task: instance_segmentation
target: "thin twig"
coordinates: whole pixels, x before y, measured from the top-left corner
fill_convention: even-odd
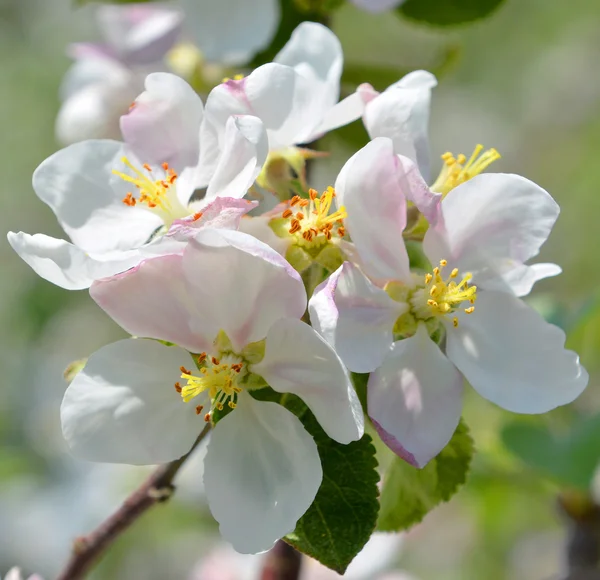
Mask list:
[[[190,451],[179,459],[157,468],[142,485],[125,500],[121,507],[103,522],[92,532],[75,540],[71,556],[65,567],[56,580],[79,580],[85,577],[97,560],[113,542],[153,505],[167,501],[172,496],[174,489],[173,480],[179,470],[197,446],[205,437],[211,428],[208,424],[201,433]]]

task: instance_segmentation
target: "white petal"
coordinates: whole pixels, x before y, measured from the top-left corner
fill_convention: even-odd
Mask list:
[[[101,259],[96,259],[71,243],[40,234],[31,235],[21,232],[9,232],[7,237],[10,244],[19,255],[38,275],[54,284],[66,289],[73,290],[88,288],[94,280],[110,276],[128,269],[139,263],[141,257],[137,251],[117,252],[100,256]]]
[[[88,252],[105,252],[135,248],[143,244],[161,223],[160,218],[148,211],[127,206],[121,201],[132,186],[111,173],[113,169],[120,169],[123,165],[120,160],[124,152],[122,144],[115,141],[100,140],[81,142],[62,149],[44,161],[33,173],[33,186],[40,199],[49,205],[56,215],[61,225],[75,245]]]
[[[393,328],[397,318],[409,309],[407,305],[394,301],[381,289],[372,284],[357,267],[346,261],[341,267],[316,289],[309,303],[309,310],[312,325],[334,348],[346,366],[353,372],[371,372],[380,366],[393,341]]]
[[[428,230],[424,240],[424,249],[432,263],[444,258],[463,272],[473,272],[474,281],[478,286],[498,288],[504,286],[505,291],[510,291],[510,270],[521,268],[524,262],[537,255],[541,246],[547,238],[559,214],[559,207],[547,192],[532,182],[520,176],[508,174],[483,174],[475,177],[451,191],[444,199],[441,205],[442,218],[439,224]]]
[[[176,347],[168,347],[154,341],[139,339],[126,339],[106,346],[92,354],[83,370],[79,372],[66,391],[61,408],[61,418],[64,436],[74,454],[90,461],[117,463],[144,464],[162,463],[179,458],[189,450],[205,424],[201,417],[196,416],[196,402],[185,404],[173,385],[180,379],[180,366],[188,366],[194,363],[188,353]]]
[[[504,291],[508,288],[517,296],[525,296],[529,294],[537,281],[560,274],[562,270],[558,265],[550,263],[537,263],[530,266],[511,264],[505,273],[499,272],[500,276],[497,278],[485,281],[485,286],[486,290],[493,290]]]
[[[409,262],[402,234],[406,224],[406,201],[400,180],[401,171],[398,157],[394,154],[391,140],[383,137],[373,140],[351,157],[342,169],[335,183],[338,206],[344,206],[348,214],[345,223],[364,265],[366,273],[370,276],[387,280],[410,280]]]
[[[353,4],[362,9],[374,13],[386,11],[398,6],[402,4],[404,0],[351,0]]]
[[[401,457],[416,467],[423,467],[444,448],[451,438],[459,422],[462,406],[463,377],[429,337],[425,325],[421,324],[413,337],[396,342],[380,368],[370,375],[367,389],[368,399],[368,412],[384,442]]]
[[[142,79],[128,71],[117,66],[107,67],[106,76],[96,82],[88,82],[92,79],[76,79],[72,77],[69,81],[74,87],[81,82],[86,84],[75,91],[70,87],[63,90],[74,91],[67,96],[62,105],[57,116],[55,129],[57,139],[61,144],[66,145],[89,139],[96,139],[107,138],[116,139],[120,138],[119,121],[120,116],[126,112],[133,101],[140,91],[142,86]],[[78,62],[75,70],[81,70]]]
[[[478,293],[474,311],[471,315],[459,314],[459,327],[448,329],[447,342],[447,355],[461,371],[474,388],[485,398],[510,411],[521,413],[542,413],[571,402],[585,389],[589,375],[579,363],[576,353],[564,349],[565,335],[559,328],[548,323],[536,312],[519,299],[504,292],[482,291]]]
[[[415,71],[390,87],[383,93],[368,103],[364,117],[364,123],[371,138],[382,136],[391,138],[394,144],[395,153],[403,155],[417,162],[421,173],[427,180],[429,176],[429,160],[428,129],[431,94],[431,88],[438,84],[434,76],[425,71]]]
[[[306,403],[328,435],[340,443],[346,444],[359,439],[364,434],[364,420],[362,408],[346,370],[336,353],[317,333],[314,329],[299,320],[287,318],[276,321],[267,334],[265,356],[263,360],[252,367],[252,371],[263,377],[275,391],[284,393],[289,392],[297,395]]]
[[[186,16],[186,24],[195,43],[200,49],[207,60],[228,64],[237,64],[245,62],[254,54],[268,45],[277,28],[279,21],[279,3],[275,0],[254,0],[250,2],[243,0],[221,0],[217,2],[210,0],[181,0],[181,5]]]
[[[359,86],[355,92],[348,96],[328,110],[325,114],[321,123],[315,130],[315,134],[322,134],[350,123],[359,118],[364,114],[365,108],[367,103],[379,94],[371,85],[365,83]]]
[[[239,231],[249,234],[270,246],[281,255],[284,257],[291,243],[291,239],[287,239],[277,236],[269,225],[272,216],[259,215],[255,216],[247,216],[239,222]]]
[[[307,21],[300,24],[293,32],[289,41],[274,59],[275,62],[292,67],[299,73],[309,80],[315,92],[320,98],[313,102],[313,128],[323,120],[329,110],[333,108],[339,98],[340,84],[343,62],[343,54],[341,44],[333,32],[321,24]],[[306,133],[297,142],[311,141],[315,135]]]
[[[205,460],[204,482],[211,512],[220,525],[220,532],[240,553],[255,553],[269,549],[279,538],[294,530],[297,522],[314,500],[322,479],[322,470],[316,444],[297,418],[283,407],[273,403],[256,401],[244,391],[239,395],[237,408],[218,423],[212,435]]]
[[[248,115],[229,117],[226,126],[225,135],[221,155],[209,184],[205,199],[209,200],[218,196],[225,197],[240,198],[244,196],[260,172],[267,158],[269,147],[267,135],[263,124],[259,118]]]
[[[199,315],[191,324],[200,328],[215,326],[217,330],[224,329],[236,348],[242,348],[249,343],[265,338],[269,329],[276,320],[288,317],[301,319],[306,307],[306,294],[300,277],[284,258],[267,245],[244,233],[228,230],[215,230],[206,228],[200,231],[185,251],[183,258],[183,271],[190,290],[190,294]]]
[[[147,76],[145,82],[145,91],[136,98],[134,105],[128,113],[121,118],[120,124],[124,140],[139,159],[148,164],[159,165],[167,161],[178,173],[186,166],[196,166],[199,161],[200,126],[203,116],[203,105],[200,98],[186,81],[175,75],[167,73],[154,73]]]

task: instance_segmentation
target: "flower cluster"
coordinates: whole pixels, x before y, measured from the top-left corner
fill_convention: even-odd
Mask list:
[[[328,437],[344,445],[363,437],[365,417],[348,372],[369,373],[366,413],[383,441],[400,457],[421,468],[445,447],[459,423],[465,379],[485,398],[515,413],[542,413],[576,399],[589,379],[574,353],[564,349],[565,336],[521,300],[538,280],[560,273],[554,264],[529,264],[547,238],[560,210],[549,193],[518,175],[483,173],[500,155],[479,145],[470,157],[445,153],[438,178],[431,181],[427,139],[430,98],[437,79],[425,71],[415,71],[380,93],[366,83],[339,102],[343,57],[339,41],[325,26],[303,22],[276,58],[243,78],[227,79],[211,91],[205,104],[185,81],[168,73],[151,73],[130,111],[119,120],[123,141],[86,140],[55,153],[38,167],[32,180],[36,193],[53,210],[71,242],[39,234],[9,233],[10,244],[40,276],[67,289],[88,288],[94,301],[132,337],[97,350],[69,385],[60,410],[64,435],[74,454],[92,461],[143,464],[167,462],[186,455],[206,425],[213,427],[205,461],[204,482],[209,505],[224,537],[241,553],[260,552],[291,531],[312,503],[324,476],[317,445],[298,417],[263,393],[289,393],[302,399]],[[317,153],[303,147],[326,133],[361,117],[371,140],[347,161],[333,186],[320,193],[308,186],[304,164]]]

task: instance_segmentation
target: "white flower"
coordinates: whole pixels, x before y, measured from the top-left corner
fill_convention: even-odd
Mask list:
[[[547,238],[560,210],[548,192],[523,177],[507,174],[483,174],[457,186],[441,202],[438,222],[427,231],[422,248],[435,269],[424,276],[411,275],[402,233],[406,223],[406,201],[411,183],[403,169],[409,161],[395,155],[391,140],[378,137],[348,161],[336,184],[339,203],[344,204],[348,214],[346,224],[369,280],[357,266],[347,262],[316,290],[309,307],[312,323],[334,348],[351,371],[372,373],[368,385],[368,412],[386,443],[412,464],[422,467],[444,447],[454,432],[460,416],[463,375],[482,396],[506,409],[520,413],[541,413],[575,400],[589,380],[575,353],[564,349],[565,335],[517,298],[528,293],[535,281],[561,271],[553,264],[527,265]],[[445,337],[444,352],[430,336]]]
[[[239,551],[251,554],[269,548],[276,540],[294,529],[296,522],[311,504],[323,478],[317,447],[298,419],[281,405],[258,401],[248,392],[267,383],[276,391],[300,395],[330,437],[344,444],[362,437],[363,413],[347,373],[334,351],[311,327],[300,321],[306,306],[306,296],[300,276],[274,250],[240,231],[206,229],[199,232],[182,253],[148,260],[128,272],[94,284],[89,291],[98,304],[129,333],[143,338],[122,340],[97,351],[67,389],[61,411],[64,437],[75,454],[93,461],[143,464],[170,461],[186,453],[214,411],[230,407],[232,411],[216,424],[205,458],[204,482],[209,506],[225,538]],[[169,347],[151,338],[177,344]]]
[[[278,156],[289,161],[296,168],[303,154],[296,146],[300,144],[309,143],[328,131],[361,117],[362,101],[355,95],[338,103],[343,56],[339,39],[326,27],[314,22],[304,22],[296,28],[289,41],[271,63],[259,67],[246,77],[238,80],[228,80],[211,91],[206,104],[206,121],[203,126],[201,142],[204,167],[209,170],[216,161],[223,144],[226,123],[231,115],[250,114],[259,117],[263,122],[267,131],[271,158]]]
[[[56,121],[57,139],[64,144],[71,144],[85,139],[106,138],[119,138],[119,119],[142,89],[145,76],[150,72],[161,69],[163,57],[176,41],[181,29],[182,14],[174,9],[147,5],[113,6],[98,6],[97,15],[100,29],[105,39],[105,43],[78,43],[70,46],[68,54],[76,60],[61,85],[61,98],[63,102]]]
[[[50,206],[72,243],[40,234],[8,233],[8,239],[15,250],[40,276],[67,289],[88,288],[92,281],[126,270],[140,262],[144,253],[159,253],[182,232],[181,226],[191,221],[194,228],[206,225],[208,216],[218,220],[219,211],[228,210],[213,227],[236,227],[240,217],[257,204],[241,199],[260,171],[267,154],[266,136],[260,119],[246,115],[228,118],[221,154],[207,182],[199,182],[199,136],[203,113],[202,101],[185,81],[167,73],[153,73],[146,80],[146,91],[138,98],[132,111],[122,121],[125,143],[108,140],[92,140],[74,144],[50,156],[33,173],[33,187],[40,199]],[[189,204],[195,189],[208,184],[203,204]],[[167,231],[171,237],[159,237]]]

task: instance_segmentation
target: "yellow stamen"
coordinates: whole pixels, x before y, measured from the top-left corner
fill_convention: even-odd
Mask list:
[[[483,145],[478,144],[475,148],[471,156],[468,161],[465,155],[461,154],[456,157],[450,152],[445,153],[441,157],[444,162],[442,169],[437,179],[431,187],[431,189],[445,196],[450,191],[457,186],[480,174],[495,161],[501,157],[497,150],[493,148],[484,151]]]
[[[414,315],[421,320],[444,317],[455,312],[460,309],[463,303],[474,304],[477,294],[477,287],[469,284],[473,276],[467,272],[459,283],[455,282],[459,272],[457,268],[453,269],[447,278],[442,277],[442,271],[448,264],[447,260],[441,260],[439,267],[435,267],[432,274],[425,274],[425,286],[414,292],[411,300],[411,304]],[[476,309],[473,305],[463,309],[465,313],[470,314]],[[452,320],[454,327],[458,326],[458,318],[454,316]]]
[[[295,236],[297,244],[306,247],[316,247],[324,244],[331,240],[334,234],[342,238],[346,234],[343,225],[343,221],[347,216],[345,207],[341,206],[335,211],[330,214],[335,196],[335,191],[333,187],[329,187],[319,196],[317,190],[309,189],[309,200],[295,196],[290,200],[289,205],[299,210],[295,214],[287,207],[281,216],[285,219],[289,219],[289,233]],[[337,229],[333,229],[337,223]]]

